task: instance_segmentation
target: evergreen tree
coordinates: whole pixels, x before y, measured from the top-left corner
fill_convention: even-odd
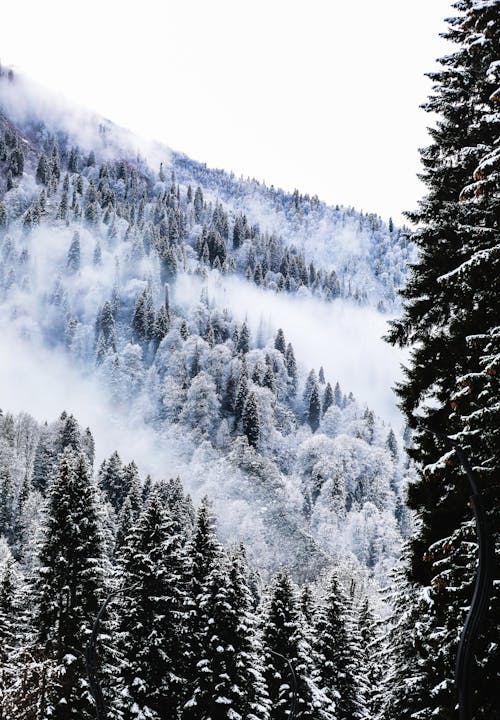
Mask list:
[[[7,219],[8,221],[7,211],[5,205],[1,200],[0,203],[0,232],[2,232],[7,226]]]
[[[186,689],[185,702],[193,696],[198,682],[199,671],[197,666],[199,659],[199,650],[202,645],[202,640],[208,620],[204,612],[202,605],[207,579],[214,566],[220,562],[222,554],[222,549],[215,535],[214,526],[214,519],[211,513],[208,500],[204,498],[196,514],[196,520],[192,535],[187,545],[185,559],[185,575],[187,579],[186,589],[187,593],[186,607],[187,615],[185,622],[186,638],[186,644],[182,667],[182,673],[186,680]],[[185,711],[189,714],[189,707]]]
[[[167,309],[162,305],[157,313],[156,313],[154,322],[153,331],[153,339],[158,347],[163,339],[167,334],[170,328],[170,319],[169,314]]]
[[[203,194],[201,188],[197,186],[194,197],[194,201],[193,204],[195,216],[195,220],[198,224],[202,219],[203,203]]]
[[[14,514],[14,489],[10,472],[7,467],[3,466],[0,469],[0,538],[2,535],[12,541]]]
[[[313,433],[318,429],[320,421],[321,413],[321,403],[319,394],[319,390],[317,384],[314,384],[311,391],[309,398],[309,404],[308,408],[307,417],[309,424]]]
[[[87,427],[83,433],[81,438],[82,442],[82,449],[86,456],[87,457],[90,468],[93,468],[94,464],[95,456],[95,442],[93,436],[89,427]]]
[[[116,350],[115,325],[112,306],[110,302],[106,300],[98,316],[96,325],[97,337],[101,337],[104,349],[109,349]]]
[[[412,686],[418,703],[413,711],[421,716],[455,716],[456,697],[453,688],[453,669],[460,629],[464,620],[464,609],[470,602],[476,560],[470,551],[474,537],[469,526],[468,483],[447,443],[428,430],[455,436],[473,460],[480,491],[488,493],[500,466],[500,447],[498,441],[498,387],[494,328],[498,328],[498,290],[499,182],[498,169],[488,161],[486,169],[482,164],[484,157],[494,157],[500,124],[494,105],[499,80],[490,72],[500,53],[498,2],[465,1],[456,4],[457,15],[450,20],[446,36],[457,48],[441,60],[441,69],[430,75],[435,85],[425,109],[440,116],[437,125],[431,132],[432,144],[422,151],[423,178],[429,192],[411,218],[419,226],[413,237],[419,253],[403,293],[405,301],[403,318],[393,323],[390,341],[412,347],[412,356],[398,389],[401,406],[413,431],[413,447],[407,451],[417,464],[420,479],[409,487],[408,502],[419,518],[411,544],[411,555],[408,565],[408,582],[416,587],[411,602],[421,610],[421,589],[432,587],[431,601],[419,626],[423,637],[434,639],[411,647],[420,671]],[[475,673],[473,711],[476,720],[498,717],[498,709],[493,706],[500,668],[499,656],[491,650],[500,620],[500,598],[496,587],[488,612],[488,623],[476,658],[481,669]],[[497,543],[499,523],[498,499],[487,502]]]
[[[226,557],[213,565],[205,580],[200,600],[200,609],[206,619],[201,638],[200,657],[196,665],[196,673],[190,695],[184,706],[182,717],[186,720],[224,720],[242,718],[254,720],[268,718],[266,692],[255,647],[256,637],[251,623],[249,610],[250,604],[249,594],[241,568],[235,558],[230,566]]]
[[[243,413],[248,397],[248,382],[246,366],[242,365],[240,376],[237,387],[234,410],[236,424],[238,424],[242,418]]]
[[[398,443],[394,432],[392,428],[391,428],[387,437],[386,445],[394,461],[397,461],[399,456]]]
[[[266,368],[262,382],[262,386],[267,388],[274,394],[276,390],[275,376],[273,369],[272,362],[269,356],[266,356]]]
[[[246,322],[244,322],[241,327],[239,334],[239,336],[237,348],[238,352],[245,354],[249,352],[250,346],[250,333]]]
[[[309,373],[307,377],[304,389],[303,396],[303,400],[306,408],[308,408],[311,395],[314,386],[318,387],[317,386],[317,382],[318,384],[316,373],[313,368]]]
[[[123,467],[119,455],[116,450],[109,459],[102,462],[99,472],[99,480],[100,486],[106,495],[116,512],[119,512],[130,488],[125,486],[123,476]]]
[[[51,477],[56,459],[57,453],[55,449],[51,434],[46,424],[41,430],[40,435],[35,452],[32,479],[33,488],[43,493],[44,492]]]
[[[249,445],[257,449],[259,445],[260,431],[258,409],[255,394],[251,392],[249,393],[244,406],[242,416],[242,426],[243,432],[247,438]]]
[[[124,587],[130,588],[123,596],[118,611],[119,691],[116,703],[123,720],[136,720],[144,716],[156,720],[170,720],[177,717],[182,697],[182,678],[179,673],[183,659],[183,639],[182,623],[184,600],[182,588],[182,571],[180,539],[172,530],[172,525],[158,497],[153,493],[135,527],[130,533],[122,550],[120,559],[121,577]]]
[[[293,681],[289,665],[293,668],[296,684],[296,698],[295,717],[299,720],[335,720],[333,700],[318,688],[312,679],[315,670],[310,647],[306,640],[304,628],[302,624],[295,590],[288,575],[284,570],[277,574],[272,583],[264,610],[262,622],[262,635],[264,650],[264,670],[271,707],[271,720],[287,720],[290,716],[293,703]]]
[[[280,328],[277,332],[275,339],[274,344],[275,349],[279,351],[284,355],[286,354],[286,344],[284,334],[282,329]]]
[[[298,378],[297,367],[294,352],[291,343],[288,343],[285,356],[286,364],[287,371],[289,380],[289,391],[291,397],[295,397],[297,392],[298,382]]]
[[[46,156],[42,153],[39,157],[36,172],[36,181],[41,184],[46,185],[48,181],[49,177],[49,169]]]
[[[333,688],[336,692],[335,710],[337,720],[353,720],[363,717],[355,676],[356,672],[355,657],[348,631],[346,613],[346,608],[349,602],[345,594],[341,589],[337,579],[333,574],[328,584],[323,602],[319,606],[315,619],[314,628],[314,650],[317,657],[320,678],[322,687]]]
[[[103,591],[103,566],[101,532],[99,528],[94,488],[89,478],[86,457],[67,448],[62,455],[57,472],[49,488],[47,519],[40,551],[40,568],[35,587],[36,610],[35,615],[36,645],[42,647],[53,669],[46,697],[47,706],[42,711],[42,717],[53,716],[61,720],[93,718],[95,714],[93,700],[89,691],[84,660],[81,650],[85,644],[99,606],[99,599]]]
[[[323,398],[323,415],[328,409],[328,408],[332,406],[334,402],[334,397],[331,385],[329,382],[326,385]]]
[[[57,444],[58,452],[63,452],[67,447],[76,452],[81,451],[82,441],[79,425],[72,414],[64,418],[63,424]]]
[[[80,238],[79,232],[75,231],[73,238],[68,251],[67,260],[67,265],[68,271],[72,274],[77,273],[80,268],[81,259]]]

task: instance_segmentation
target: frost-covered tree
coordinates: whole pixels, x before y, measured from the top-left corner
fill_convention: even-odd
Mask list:
[[[192,380],[186,396],[186,400],[180,416],[180,421],[190,427],[199,438],[209,438],[213,436],[219,416],[220,408],[220,403],[217,394],[215,385],[210,375],[204,371],[200,371]]]
[[[289,664],[293,667],[296,685],[296,699],[295,716],[303,720],[335,720],[333,699],[315,684],[313,677],[315,671],[311,648],[306,639],[306,633],[299,609],[297,593],[286,571],[281,571],[275,577],[271,585],[264,609],[262,620],[262,635],[264,650],[264,662],[265,674],[271,707],[271,719],[276,720],[286,720],[290,715],[292,707],[294,684]]]
[[[286,351],[286,343],[284,334],[282,329],[280,328],[277,332],[275,339],[274,344],[275,349],[285,355]]]
[[[309,397],[307,416],[308,421],[312,431],[315,432],[319,426],[321,415],[321,404],[318,385],[314,384],[312,387]]]
[[[116,450],[108,460],[104,460],[99,470],[99,482],[100,486],[116,512],[118,513],[128,493],[129,489],[124,483],[123,472],[123,466],[119,455]]]
[[[173,532],[172,524],[157,494],[153,493],[137,523],[132,529],[120,554],[120,577],[124,587],[129,588],[120,601],[118,609],[117,648],[119,653],[117,686],[119,691],[115,693],[115,704],[122,718],[130,720],[146,717],[156,720],[169,720],[178,716],[181,702],[183,681],[179,671],[182,666],[184,642],[182,620],[185,602],[182,587],[182,566],[180,537]]]
[[[89,476],[86,457],[67,448],[62,455],[57,472],[49,488],[47,517],[40,552],[40,567],[34,588],[35,613],[34,617],[36,630],[35,646],[42,649],[47,659],[50,679],[44,692],[40,691],[40,702],[44,703],[43,716],[54,716],[62,720],[90,718],[94,717],[94,705],[88,685],[87,676],[81,649],[85,645],[102,596],[104,582],[102,540],[99,526],[94,486]]]
[[[498,171],[493,164],[491,177],[481,163],[498,145],[499,119],[494,106],[498,85],[496,66],[500,50],[498,2],[469,1],[457,3],[455,16],[449,21],[446,36],[456,48],[440,61],[442,67],[430,76],[435,85],[425,109],[438,115],[438,122],[431,132],[432,143],[421,152],[427,194],[411,217],[418,227],[412,238],[419,253],[404,291],[404,316],[393,323],[390,341],[413,348],[398,394],[413,434],[413,447],[407,450],[417,464],[420,479],[409,486],[408,501],[419,517],[412,543],[407,579],[416,586],[412,602],[420,603],[422,588],[433,587],[432,601],[420,626],[423,635],[440,641],[418,644],[420,673],[413,683],[419,716],[454,716],[456,701],[453,685],[453,665],[465,608],[470,602],[475,562],[469,551],[474,538],[469,526],[468,483],[451,448],[431,431],[455,436],[473,460],[480,491],[488,493],[500,466],[498,424],[493,417],[498,406],[497,353],[494,339],[498,301]],[[488,611],[483,643],[478,650],[474,685],[473,714],[478,720],[492,716],[496,711],[491,707],[500,668],[498,655],[491,651],[500,617],[500,600],[496,588]],[[498,502],[491,505],[493,528],[498,528]]]
[[[347,596],[342,590],[336,577],[332,575],[326,588],[324,597],[318,608],[314,623],[314,650],[316,655],[322,687],[334,688],[336,695],[335,708],[337,720],[354,720],[364,716],[356,680],[356,657],[353,651],[353,645],[349,634],[347,610],[349,603]]]
[[[247,438],[249,445],[255,448],[258,448],[260,435],[260,430],[258,409],[256,397],[254,393],[250,392],[245,402],[242,414],[242,429],[244,434]]]

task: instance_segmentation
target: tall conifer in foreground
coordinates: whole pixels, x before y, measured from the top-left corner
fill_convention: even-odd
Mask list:
[[[459,49],[441,60],[441,70],[430,75],[435,85],[426,109],[439,115],[437,126],[431,132],[432,144],[422,151],[423,177],[429,191],[417,211],[409,216],[419,227],[413,237],[420,253],[404,292],[404,317],[393,324],[390,341],[412,347],[411,358],[398,393],[410,426],[414,429],[414,447],[409,451],[420,471],[420,477],[409,489],[409,505],[418,512],[419,526],[411,541],[408,579],[415,589],[410,601],[422,610],[420,588],[427,588],[425,610],[417,627],[410,611],[406,631],[414,639],[406,643],[409,667],[418,667],[418,674],[411,677],[414,717],[456,717],[456,694],[452,683],[459,634],[471,596],[476,560],[470,549],[475,539],[468,502],[469,486],[455,454],[445,442],[428,430],[455,436],[473,460],[480,487],[485,492],[492,528],[498,542],[500,523],[498,501],[489,490],[497,481],[500,465],[497,418],[499,405],[497,329],[498,325],[499,203],[498,141],[500,118],[494,107],[499,98],[497,68],[500,51],[499,0],[461,0],[454,5],[458,15],[450,20],[447,36]],[[489,609],[485,639],[478,654],[479,671],[475,676],[474,718],[493,720],[499,713],[494,704],[500,678],[500,659],[497,650],[500,607],[498,596],[494,596]],[[410,717],[408,708],[400,717]]]

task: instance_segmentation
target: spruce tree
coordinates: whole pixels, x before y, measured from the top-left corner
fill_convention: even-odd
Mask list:
[[[291,344],[292,343],[288,343],[285,356],[286,364],[287,371],[289,380],[289,391],[290,397],[295,397],[297,392],[298,382],[298,378],[297,367],[293,348]]]
[[[271,707],[271,720],[287,720],[290,716],[293,704],[294,684],[289,664],[291,665],[295,676],[296,688],[295,717],[299,720],[335,720],[333,698],[318,688],[313,679],[315,669],[311,648],[307,642],[305,630],[303,626],[296,591],[286,571],[280,571],[274,578],[265,604],[262,621],[262,638],[264,649],[264,670]]]
[[[186,720],[229,720],[233,718],[263,719],[268,717],[265,687],[256,650],[256,638],[249,614],[249,594],[241,568],[236,558],[230,565],[227,557],[223,556],[218,562],[213,564],[203,584],[199,605],[205,619],[200,639],[200,655],[195,667],[196,672],[192,682],[190,694],[184,706],[182,717]]]
[[[334,689],[336,693],[335,707],[337,720],[353,720],[363,717],[362,709],[356,679],[356,660],[348,630],[346,611],[349,602],[336,577],[332,575],[326,589],[324,598],[317,611],[314,623],[314,647],[321,680],[321,686]]]
[[[95,714],[93,700],[90,694],[82,650],[87,640],[103,594],[103,565],[102,542],[98,519],[94,487],[89,476],[85,456],[67,448],[62,455],[57,472],[49,488],[47,518],[39,556],[40,567],[34,589],[35,610],[36,646],[42,648],[53,670],[47,690],[46,703],[42,716],[53,716],[61,720],[93,718]]]
[[[57,454],[50,431],[46,425],[41,428],[40,435],[35,452],[33,467],[32,483],[34,489],[44,492],[51,477]]]
[[[413,237],[419,253],[404,291],[404,317],[393,323],[390,341],[413,348],[398,394],[415,442],[408,452],[416,462],[420,479],[409,487],[408,502],[419,518],[412,541],[407,580],[417,588],[412,601],[420,604],[420,589],[432,587],[432,603],[426,608],[425,621],[408,632],[436,640],[412,644],[420,650],[418,678],[413,689],[420,703],[416,710],[422,716],[454,716],[457,698],[453,688],[453,673],[460,629],[464,621],[464,609],[470,602],[476,561],[469,551],[475,538],[470,526],[469,489],[467,480],[448,444],[432,432],[455,436],[472,459],[480,489],[485,495],[492,527],[498,543],[499,503],[488,494],[500,467],[500,452],[494,408],[498,408],[498,382],[496,376],[495,330],[498,326],[498,170],[486,158],[495,156],[500,120],[494,109],[498,81],[490,70],[500,54],[498,3],[464,0],[456,4],[457,15],[450,20],[446,36],[457,48],[441,60],[441,69],[430,75],[435,85],[425,109],[440,116],[435,128],[431,129],[432,144],[422,151],[423,176],[428,192],[411,219],[419,226]],[[495,587],[477,660],[481,667],[475,674],[474,718],[495,718],[494,700],[500,669],[498,654],[491,651],[500,617],[500,597]]]
[[[115,451],[108,460],[102,462],[99,472],[99,484],[113,507],[117,513],[121,510],[122,505],[128,493],[129,488],[125,486],[123,476],[123,468],[119,453]]]
[[[202,604],[207,581],[211,571],[220,562],[222,555],[222,549],[215,535],[213,516],[211,512],[208,500],[204,498],[196,514],[196,520],[192,535],[186,547],[185,562],[185,570],[187,598],[185,607],[187,614],[185,622],[186,644],[182,668],[182,673],[186,680],[185,695],[186,704],[195,692],[199,678],[199,671],[197,666],[199,659],[199,651],[202,644],[202,640],[208,620],[203,609]],[[187,712],[189,717],[189,709],[185,708],[182,713]]]
[[[279,351],[285,356],[286,350],[286,343],[284,334],[282,329],[280,328],[277,332],[275,339],[274,344],[275,349]]]
[[[242,416],[242,429],[244,434],[247,438],[249,445],[257,449],[259,444],[260,434],[259,419],[257,403],[255,393],[249,393],[244,406]]]
[[[119,688],[115,702],[121,716],[126,720],[148,717],[152,720],[170,720],[177,717],[181,702],[183,681],[179,672],[183,661],[183,606],[181,546],[179,536],[173,532],[172,525],[157,495],[153,493],[137,523],[128,536],[120,555],[120,578],[124,587],[129,588],[120,601],[117,612],[118,616]]]
[[[323,406],[322,404],[323,411],[323,415],[328,409],[328,408],[332,406],[334,402],[334,397],[331,385],[329,382],[326,385],[323,398]]]
[[[78,231],[75,231],[68,251],[67,260],[67,269],[70,274],[74,274],[78,272],[80,268],[81,260],[80,235]]]
[[[239,335],[238,343],[237,348],[238,352],[245,354],[249,352],[250,346],[250,332],[246,322],[244,322],[241,327]]]
[[[309,402],[307,414],[307,418],[310,426],[313,433],[318,429],[320,421],[321,413],[321,403],[319,394],[319,390],[317,384],[314,384],[311,391],[309,398]]]

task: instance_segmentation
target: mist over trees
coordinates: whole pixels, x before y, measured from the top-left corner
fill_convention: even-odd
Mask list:
[[[98,641],[99,673],[110,718],[286,720],[293,709],[300,720],[395,720],[458,717],[454,667],[460,633],[471,598],[478,554],[467,481],[456,454],[438,433],[450,434],[471,457],[497,549],[500,518],[496,485],[500,456],[498,365],[499,39],[498,0],[458,2],[446,33],[457,49],[441,61],[426,108],[439,116],[428,147],[421,151],[427,194],[411,217],[415,232],[346,207],[328,207],[315,196],[282,190],[215,170],[159,146],[147,160],[118,128],[67,108],[57,117],[41,107],[16,75],[0,68],[0,328],[15,350],[26,347],[31,365],[19,354],[19,373],[48,357],[56,359],[62,385],[69,365],[72,381],[92,390],[87,399],[124,435],[120,449],[103,453],[103,434],[79,424],[75,409],[41,423],[26,413],[0,412],[0,714],[2,718],[91,718],[96,714],[82,654],[98,609],[108,594],[123,587],[104,616]],[[393,316],[388,341],[409,350],[404,376],[396,387],[406,428],[379,417],[357,390],[329,371],[328,356],[303,362],[309,328],[303,327],[303,342],[263,316],[257,328],[243,290],[230,305],[213,297],[210,288],[227,281],[285,303],[291,317],[298,301],[365,312],[364,319]],[[476,656],[474,718],[497,718],[499,596],[496,582]],[[160,473],[145,474],[145,455],[157,452],[166,464]],[[347,353],[353,337],[348,331],[334,345],[324,342],[325,353]],[[367,378],[374,358],[364,350]]]

